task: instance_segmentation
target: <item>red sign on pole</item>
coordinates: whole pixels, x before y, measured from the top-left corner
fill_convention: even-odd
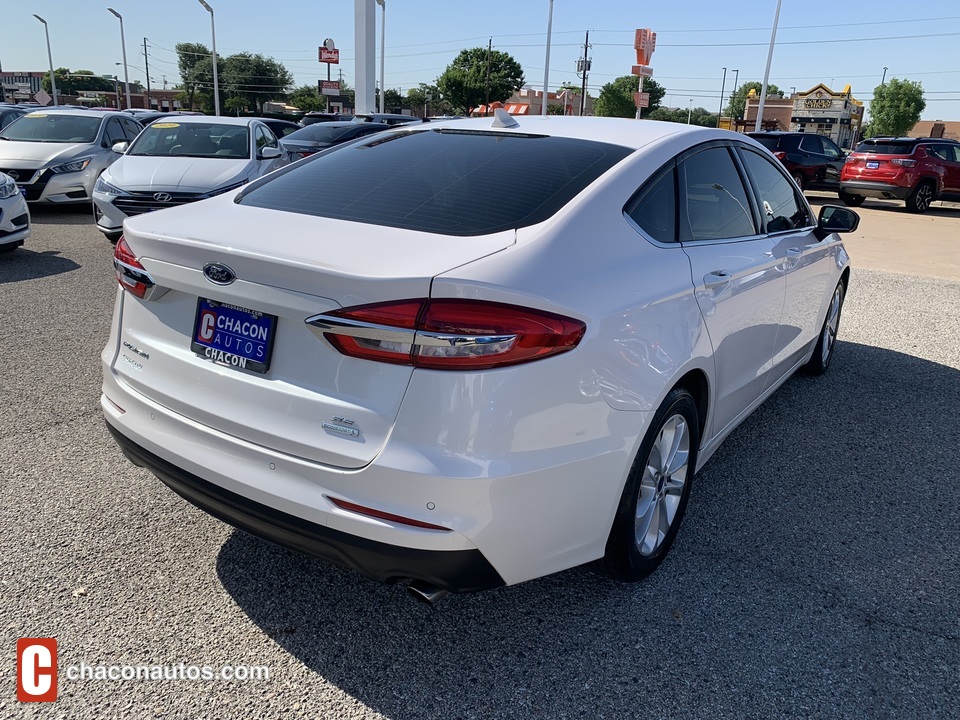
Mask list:
[[[636,92],[633,95],[636,107],[641,108],[649,107],[649,93]]]
[[[326,81],[320,80],[320,93],[323,95],[331,95],[336,96],[340,94],[340,85],[339,81]]]
[[[656,33],[649,29],[637,29],[635,33],[635,46],[637,57],[637,65],[649,65],[651,58],[656,46]]]
[[[333,64],[339,64],[339,49],[328,50],[327,48],[321,46],[319,49],[319,62]]]

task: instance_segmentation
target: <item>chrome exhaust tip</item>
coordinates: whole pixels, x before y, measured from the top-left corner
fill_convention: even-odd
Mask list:
[[[408,591],[414,598],[423,603],[433,606],[437,605],[445,596],[449,594],[449,591],[438,587],[416,581],[413,581],[406,586]]]

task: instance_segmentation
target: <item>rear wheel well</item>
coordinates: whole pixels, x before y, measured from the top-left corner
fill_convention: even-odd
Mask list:
[[[685,388],[693,397],[695,401],[697,409],[699,429],[699,436],[703,441],[709,401],[709,387],[707,378],[704,372],[700,370],[692,370],[679,379],[673,388]]]

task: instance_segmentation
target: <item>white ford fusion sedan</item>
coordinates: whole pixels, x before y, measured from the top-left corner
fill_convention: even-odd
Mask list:
[[[102,408],[109,428],[128,457],[205,511],[252,534],[409,589],[421,599],[514,584],[598,559],[617,579],[638,580],[657,568],[674,542],[696,472],[741,421],[799,368],[822,374],[830,364],[849,275],[848,257],[837,233],[854,230],[860,218],[850,209],[824,206],[818,219],[779,162],[747,136],[687,125],[601,118],[511,117],[498,110],[496,117],[398,128],[327,151],[210,201],[128,219],[114,258],[119,287],[110,337],[104,351]]]

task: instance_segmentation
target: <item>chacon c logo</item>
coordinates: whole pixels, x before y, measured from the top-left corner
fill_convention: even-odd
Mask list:
[[[17,699],[21,702],[48,702],[57,700],[57,641],[53,638],[22,638],[17,640]]]
[[[236,275],[229,267],[222,263],[215,262],[205,264],[203,269],[203,273],[208,280],[213,283],[219,285],[229,285],[236,279]]]

